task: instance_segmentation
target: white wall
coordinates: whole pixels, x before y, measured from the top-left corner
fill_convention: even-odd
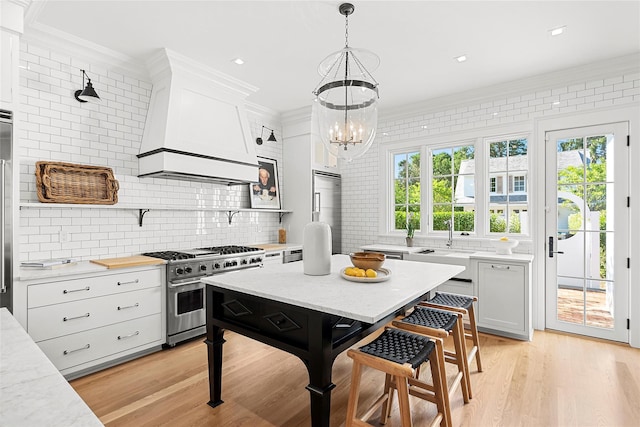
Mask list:
[[[575,74],[571,83],[559,84],[549,83],[549,77],[541,76],[534,81],[521,82],[520,86],[511,84],[506,87],[485,89],[479,93],[458,94],[450,99],[434,100],[419,106],[408,107],[406,112],[382,115],[379,123],[377,136],[373,146],[362,158],[356,159],[340,170],[343,176],[343,251],[348,252],[356,250],[363,245],[377,243],[404,244],[404,237],[381,234],[379,225],[380,207],[385,205],[379,184],[381,147],[413,141],[418,144],[436,140],[459,140],[460,136],[492,134],[506,127],[532,132],[535,119],[576,112],[597,110],[623,105],[638,105],[640,101],[640,77],[637,55],[624,60],[618,68],[625,70],[621,72],[612,67],[599,72],[603,76],[577,81]],[[457,239],[454,244],[460,247],[479,248],[488,247],[488,242],[469,239],[463,240]],[[445,239],[432,239],[416,238],[413,245],[442,247]],[[540,152],[538,143],[531,134],[530,148],[534,155]],[[524,243],[516,249],[521,252],[532,252],[531,244]],[[384,87],[381,82],[381,105],[384,99]],[[569,70],[565,73],[571,78],[573,73]],[[508,92],[504,95],[490,95],[495,93]],[[555,81],[561,81],[562,77],[556,77]]]
[[[137,159],[152,88],[150,81],[127,74],[107,65],[93,65],[80,55],[74,56],[22,41],[20,56],[21,124],[18,139],[20,161],[20,202],[37,202],[35,183],[35,161],[49,160],[111,167],[120,184],[118,205],[135,204],[164,205],[176,207],[249,208],[248,186],[229,187],[222,185],[137,177]],[[20,261],[67,256],[82,259],[115,257],[156,250],[181,249],[228,244],[245,244],[277,241],[278,217],[277,213],[243,212],[235,215],[230,226],[225,212],[182,210],[152,210],[145,215],[143,226],[138,227],[138,210],[73,207],[66,208],[24,207],[20,209]],[[73,93],[82,87],[81,69],[85,69],[102,101],[100,105],[82,104],[75,100]],[[266,143],[256,147],[257,155],[277,159],[281,192],[285,190],[285,174],[282,168],[282,143]],[[255,110],[249,117],[254,138],[260,135],[261,125],[275,129],[276,138],[281,136],[279,119]],[[60,242],[60,230],[68,234],[68,242]]]

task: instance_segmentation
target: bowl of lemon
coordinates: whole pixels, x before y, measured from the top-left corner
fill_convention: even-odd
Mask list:
[[[518,246],[519,241],[506,237],[508,236],[504,236],[499,239],[491,239],[491,242],[495,248],[497,254],[501,254],[508,255],[512,254],[512,249]]]
[[[344,268],[341,272],[341,276],[347,280],[358,282],[380,282],[389,279],[391,271],[382,267],[386,259],[385,254],[373,252],[357,252],[355,253],[351,253],[350,256],[353,266]]]

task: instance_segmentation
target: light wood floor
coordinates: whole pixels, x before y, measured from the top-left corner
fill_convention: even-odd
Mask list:
[[[215,409],[208,406],[208,385],[206,345],[199,339],[72,381],[72,385],[106,426],[207,426],[226,427],[309,426],[309,396],[304,387],[308,382],[305,368],[300,360],[288,354],[230,332],[225,332],[223,394],[225,403]],[[478,373],[472,364],[472,382],[474,398],[465,406],[459,392],[451,403],[454,426],[638,426],[640,418],[640,351],[627,346],[552,332],[536,331],[532,342],[524,342],[482,334],[481,341],[484,372]],[[337,359],[332,373],[336,387],[332,395],[332,426],[344,425],[351,367],[351,361],[344,352]],[[363,376],[363,392],[360,405],[367,405],[377,396],[383,381],[381,374],[367,369]],[[432,404],[412,399],[415,426],[423,426],[433,410]],[[387,426],[397,427],[397,409]]]

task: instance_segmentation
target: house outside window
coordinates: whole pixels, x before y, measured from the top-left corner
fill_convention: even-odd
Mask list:
[[[513,176],[513,191],[514,193],[519,192],[525,192],[526,190],[525,182],[525,178],[522,174],[518,176]]]
[[[491,183],[492,178],[496,178],[496,192],[490,191],[486,212],[488,213],[488,234],[498,233],[529,234],[528,208],[529,202],[526,184],[526,176],[528,172],[528,142],[526,138],[506,140],[487,140],[488,158],[488,178]],[[505,195],[498,182],[507,177],[508,187]]]

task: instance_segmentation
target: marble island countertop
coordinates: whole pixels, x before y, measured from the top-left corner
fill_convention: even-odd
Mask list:
[[[35,426],[59,427],[78,426],[89,427],[103,425],[99,420],[9,312],[6,308],[1,308],[0,316],[0,424],[4,426],[18,426],[22,427]]]
[[[207,284],[252,295],[370,323],[375,323],[393,311],[402,307],[420,297],[428,291],[464,270],[461,266],[394,260],[387,260],[382,267],[391,270],[390,280],[374,283],[364,283],[348,281],[340,277],[340,270],[351,265],[350,258],[346,255],[333,255],[331,261],[331,274],[322,276],[310,276],[304,274],[303,262],[275,265],[269,269],[252,269],[225,274],[211,276],[201,280]]]

